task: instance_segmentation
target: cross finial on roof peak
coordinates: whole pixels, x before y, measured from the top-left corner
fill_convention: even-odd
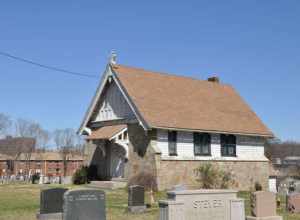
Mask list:
[[[112,49],[110,57],[110,62],[109,60],[110,64],[115,65],[116,63],[117,55],[114,49],[113,51]]]

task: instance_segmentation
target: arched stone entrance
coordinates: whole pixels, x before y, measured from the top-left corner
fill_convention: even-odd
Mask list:
[[[93,179],[98,180],[110,180],[114,178],[119,179],[125,178],[125,165],[128,160],[128,145],[125,143],[111,141],[105,140],[107,141],[95,141],[93,145],[94,149],[90,151],[92,151],[92,157],[90,161],[89,165],[93,170]]]
[[[110,163],[110,170],[111,178],[118,178],[118,179],[126,177],[125,176],[125,164],[127,161],[127,149],[122,145],[117,143],[113,143],[109,146],[111,146]]]

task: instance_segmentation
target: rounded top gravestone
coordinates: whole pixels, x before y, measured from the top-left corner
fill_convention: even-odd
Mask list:
[[[145,190],[143,186],[135,185],[133,185],[129,187],[128,192],[128,206],[144,206],[145,201],[144,203],[145,198],[144,193],[145,195]]]
[[[105,194],[102,190],[86,189],[76,189],[68,191],[64,195],[64,204],[63,209],[64,211],[63,218],[65,220],[106,220],[105,205]]]
[[[40,197],[40,214],[58,213],[63,211],[63,197],[64,193],[69,189],[63,188],[50,188],[52,189],[47,189],[41,190]]]

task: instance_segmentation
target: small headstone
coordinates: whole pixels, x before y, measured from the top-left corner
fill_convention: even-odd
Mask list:
[[[289,212],[296,213],[300,213],[300,193],[293,193],[287,196],[287,208]]]
[[[298,193],[300,193],[300,183],[298,180],[295,184],[295,191]]]
[[[129,211],[134,212],[141,212],[145,211],[145,191],[143,186],[135,185],[131,186],[130,186],[128,190],[128,207]]]
[[[275,216],[276,214],[276,198],[275,194],[271,192],[262,191],[258,191],[251,194],[251,212],[253,216],[258,217],[262,217]]]
[[[176,185],[172,187],[171,191],[178,191],[187,190],[187,187],[184,185]]]
[[[45,184],[49,184],[50,183],[49,178],[48,176],[44,176],[43,184],[44,183]]]
[[[264,191],[258,191],[251,194],[251,212],[252,216],[247,216],[246,220],[257,220],[264,219],[281,220],[282,218],[281,216],[277,216],[276,213],[276,197],[275,193]]]
[[[102,190],[86,189],[77,189],[75,190],[70,190],[64,194],[64,208],[63,219],[66,220],[106,220],[105,203],[105,194]]]
[[[231,216],[230,220],[245,220],[245,213],[244,200],[242,199],[233,199],[235,200],[230,200],[230,214]]]
[[[72,176],[67,176],[65,177],[60,177],[62,178],[61,181],[63,184],[72,184]]]
[[[64,193],[68,190],[65,188],[54,188],[50,189],[42,190],[40,194],[40,214],[59,213],[63,212],[63,197]]]
[[[159,202],[159,220],[185,220],[184,213],[184,202],[169,200],[162,200],[160,201]]]

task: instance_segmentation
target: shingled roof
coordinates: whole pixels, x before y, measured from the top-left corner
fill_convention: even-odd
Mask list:
[[[108,69],[127,97],[140,122],[146,124],[149,129],[155,128],[206,132],[219,133],[231,133],[235,134],[273,137],[272,133],[263,123],[254,112],[233,88],[229,85],[186,77],[150,71],[139,68],[130,67],[122,65],[115,65],[109,64]],[[100,96],[101,86],[99,86],[97,93],[90,107],[82,124],[81,129],[87,124],[97,100]]]
[[[152,127],[157,128],[171,128],[208,131],[247,134],[255,135],[272,136],[272,133],[262,122],[246,103],[231,86],[212,82],[185,77],[149,71],[143,69],[124,66],[115,64],[112,68],[138,110],[147,123]]]
[[[17,154],[30,152],[34,151],[36,142],[34,138],[24,137],[7,137],[4,139],[0,139],[0,153],[12,156],[16,156]]]
[[[92,131],[91,135],[90,135],[86,138],[90,140],[101,139],[109,139],[111,138],[118,133],[124,129],[127,128],[127,125],[110,125],[112,126],[107,126],[101,127],[93,131]]]

